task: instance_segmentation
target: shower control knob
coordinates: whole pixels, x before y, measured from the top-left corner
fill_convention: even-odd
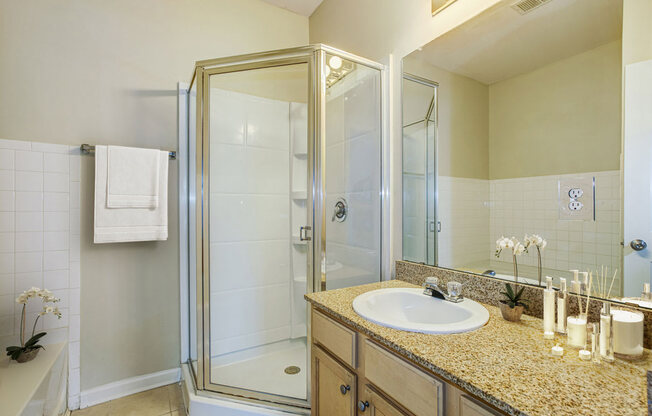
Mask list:
[[[359,401],[358,404],[358,409],[362,412],[364,412],[365,411],[368,406],[369,408],[369,402],[367,401]]]
[[[630,246],[633,250],[637,251],[641,251],[646,249],[647,247],[647,243],[643,240],[639,239],[635,239],[630,242]]]
[[[336,221],[341,222],[345,221],[348,213],[348,206],[346,200],[343,198],[339,198],[335,204],[333,213],[332,218],[332,222]]]
[[[342,395],[346,395],[349,390],[350,390],[350,386],[348,385],[340,385],[340,391]]]

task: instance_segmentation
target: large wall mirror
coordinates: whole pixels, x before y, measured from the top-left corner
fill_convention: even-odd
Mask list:
[[[621,0],[553,0],[527,11],[514,6],[512,1],[502,3],[408,55],[403,61],[403,259],[538,285],[548,277],[573,279],[573,269],[608,277],[608,287],[597,290],[593,295],[615,298],[640,296],[644,283],[650,283],[652,259],[643,242],[650,235],[652,211],[650,180],[652,173],[650,122],[650,97],[637,91],[652,88],[648,69],[633,70],[622,65],[623,4]],[[514,239],[528,248],[517,255],[517,271],[511,246]],[[636,124],[628,129],[629,120]]]

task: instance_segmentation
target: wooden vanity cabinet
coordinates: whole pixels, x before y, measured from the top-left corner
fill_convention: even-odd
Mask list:
[[[312,356],[311,359],[312,365],[311,369],[312,387],[312,413],[318,415],[327,415],[356,416],[356,394],[357,390],[356,375],[333,358],[318,346],[313,345],[311,349]]]
[[[312,309],[311,315],[312,327],[312,370],[312,416],[496,416],[502,414],[480,400],[447,383],[365,336],[322,312]]]

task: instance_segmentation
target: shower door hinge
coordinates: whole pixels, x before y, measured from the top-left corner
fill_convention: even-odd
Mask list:
[[[300,241],[310,241],[311,239],[311,227],[309,226],[301,226],[300,228],[299,237]]]

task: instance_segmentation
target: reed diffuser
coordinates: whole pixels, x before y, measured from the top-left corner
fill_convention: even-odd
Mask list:
[[[609,274],[609,268],[603,265],[599,269],[595,271],[596,279],[596,290],[595,292],[596,296],[605,299],[609,299],[611,291],[613,287],[617,275],[618,269],[615,269],[613,274]]]

